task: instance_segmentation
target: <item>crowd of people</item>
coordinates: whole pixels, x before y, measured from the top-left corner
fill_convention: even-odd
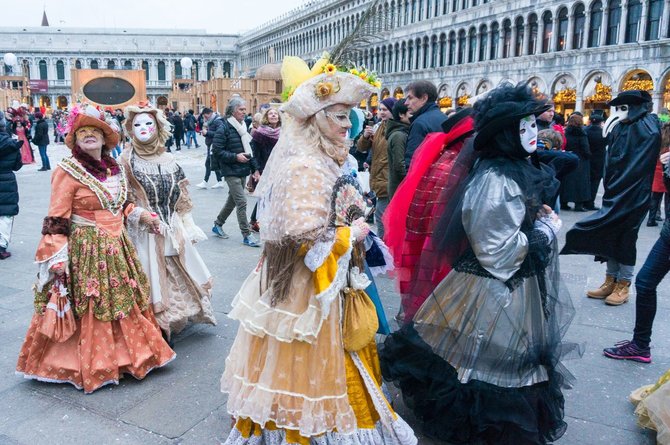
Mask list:
[[[195,245],[207,236],[194,222],[188,180],[173,151],[200,147],[197,134],[204,136],[205,174],[197,189],[226,186],[228,195],[210,230],[216,238],[230,238],[222,228],[234,210],[244,246],[263,249],[259,261],[235,296],[229,316],[240,324],[220,381],[234,425],[225,444],[417,444],[416,435],[387,399],[383,381],[396,383],[424,435],[456,444],[547,444],[565,434],[564,393],[575,380],[562,362],[583,352],[564,338],[575,310],[560,276],[558,254],[589,255],[607,265],[603,284],[585,295],[615,307],[628,301],[633,281],[637,292],[634,336],[602,351],[605,357],[649,363],[652,327],[657,307],[657,286],[670,269],[670,224],[667,189],[670,184],[670,115],[651,113],[651,98],[646,91],[624,91],[611,101],[608,112],[557,114],[551,101],[524,85],[503,84],[459,109],[440,111],[434,84],[420,80],[408,84],[404,99],[382,98],[375,116],[356,107],[377,89],[376,74],[345,66],[337,56],[322,58],[311,68],[299,58],[285,57],[282,71],[287,100],[280,104],[266,104],[254,115],[240,96],[231,97],[222,116],[210,107],[195,111],[160,110],[145,101],[117,110],[84,105],[51,115],[55,143],[62,141],[72,152],[52,169],[47,155],[50,127],[43,113],[13,108],[0,117],[0,259],[7,259],[13,219],[18,213],[18,188],[14,172],[35,161],[33,145],[38,146],[42,171],[51,170],[51,200],[36,255],[35,311],[19,355],[17,373],[34,380],[70,383],[88,394],[129,374],[139,379],[176,358],[170,341],[190,323],[217,324],[212,307],[213,278]],[[642,423],[659,431],[659,443],[667,439],[669,420],[662,411],[670,396],[667,373],[655,384],[632,393]],[[373,279],[379,273],[392,273],[400,293],[399,329],[392,333]],[[659,237],[634,281],[637,235],[645,217],[649,227],[664,221]],[[561,211],[590,212],[567,232],[565,246],[558,248]],[[250,216],[247,203],[250,193],[258,198]]]

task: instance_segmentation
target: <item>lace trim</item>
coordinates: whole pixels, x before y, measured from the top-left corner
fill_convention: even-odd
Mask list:
[[[315,436],[310,437],[310,445],[379,445],[396,444],[407,445],[416,444],[418,441],[410,442],[394,442],[392,437],[388,437],[385,430],[380,423],[377,423],[374,429],[357,429],[352,433],[348,434],[344,434],[334,431]],[[289,445],[286,441],[286,429],[269,430],[263,429],[261,435],[255,435],[252,433],[249,438],[245,438],[239,430],[235,427],[230,433],[223,445]],[[414,434],[410,427],[401,419],[397,420],[394,425],[394,431],[399,432],[398,436],[402,437],[413,436]]]
[[[203,230],[195,224],[191,211],[182,216],[182,222],[185,232],[186,238],[190,241],[195,243],[207,240],[207,237]]]
[[[287,396],[300,398],[300,399],[312,402],[319,402],[327,400],[336,400],[347,399],[348,395],[346,392],[340,395],[326,396],[316,398],[312,398],[300,393],[294,393],[294,392],[271,389],[257,383],[250,383],[245,381],[244,377],[233,374],[232,378],[238,380],[243,387],[248,388],[259,389],[266,393],[286,395]],[[221,391],[225,393],[229,391]],[[299,409],[295,410],[299,412]]]
[[[304,263],[314,273],[319,267],[321,267],[331,252],[335,241],[335,235],[333,230],[329,230],[327,235],[328,239],[325,241],[318,241],[310,248],[305,256]]]
[[[131,156],[131,163],[133,171],[138,171],[146,174],[159,175],[167,173],[171,173],[173,174],[178,172],[180,168],[174,157],[167,158],[163,163],[161,159],[147,160],[136,154],[133,149]]]
[[[347,283],[347,279],[353,248],[355,241],[352,235],[351,237],[349,246],[345,254],[344,254],[338,259],[337,264],[338,265],[336,275],[330,286],[315,297],[321,303],[322,315],[322,319],[328,318],[331,304],[340,294],[340,292]]]
[[[62,169],[93,191],[99,200],[102,207],[108,210],[114,215],[118,215],[127,199],[128,186],[123,166],[119,165],[120,171],[119,179],[120,183],[120,190],[117,197],[114,198],[108,188],[100,181],[83,168],[77,161],[71,158],[65,158],[58,164]]]
[[[61,262],[65,263],[66,274],[68,269],[67,265],[69,261],[68,247],[68,243],[65,243],[63,247],[55,254],[51,257],[41,262],[38,262],[38,279],[35,285],[37,291],[42,291],[45,284],[49,282],[53,277],[53,273],[50,268],[57,263]]]
[[[388,247],[381,238],[375,236],[372,240],[379,248],[383,254],[384,260],[386,264],[383,266],[371,267],[370,271],[373,277],[384,274],[395,269],[394,263],[394,259]],[[366,250],[369,248],[366,241]]]

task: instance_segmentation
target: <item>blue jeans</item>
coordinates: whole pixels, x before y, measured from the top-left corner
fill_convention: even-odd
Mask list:
[[[649,346],[651,340],[652,326],[656,314],[657,304],[657,287],[663,279],[670,269],[670,244],[661,237],[655,243],[645,261],[644,265],[638,273],[635,284],[636,292],[636,317],[633,340],[639,347],[645,348]]]
[[[196,138],[196,133],[194,130],[190,130],[186,132],[186,144],[187,148],[190,148],[191,143],[191,139],[192,140],[196,148],[198,146]]]
[[[50,165],[48,156],[47,155],[47,145],[39,145],[38,147],[43,169],[50,169]]]

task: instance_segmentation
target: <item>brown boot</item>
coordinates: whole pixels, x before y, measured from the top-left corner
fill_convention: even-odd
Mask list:
[[[629,298],[629,289],[631,282],[628,280],[619,280],[616,284],[614,291],[605,299],[605,304],[616,306],[621,305],[627,302]]]
[[[598,289],[592,290],[587,291],[587,296],[590,298],[599,299],[603,299],[608,297],[614,290],[616,285],[616,279],[612,276],[606,275],[605,281]]]

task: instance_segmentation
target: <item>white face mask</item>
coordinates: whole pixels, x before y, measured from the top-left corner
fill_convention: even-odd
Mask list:
[[[136,139],[141,142],[146,142],[152,139],[156,133],[157,129],[156,126],[155,121],[152,115],[147,113],[141,113],[137,114],[133,120],[133,134]]]
[[[537,139],[538,131],[536,123],[536,119],[535,115],[531,115],[521,118],[519,126],[519,132],[520,136],[521,144],[525,151],[529,153],[529,154],[535,152],[537,148]]]
[[[605,123],[603,127],[603,137],[607,137],[614,127],[621,122],[626,120],[628,118],[629,106],[625,104],[618,106],[614,106],[610,108],[610,116]]]

